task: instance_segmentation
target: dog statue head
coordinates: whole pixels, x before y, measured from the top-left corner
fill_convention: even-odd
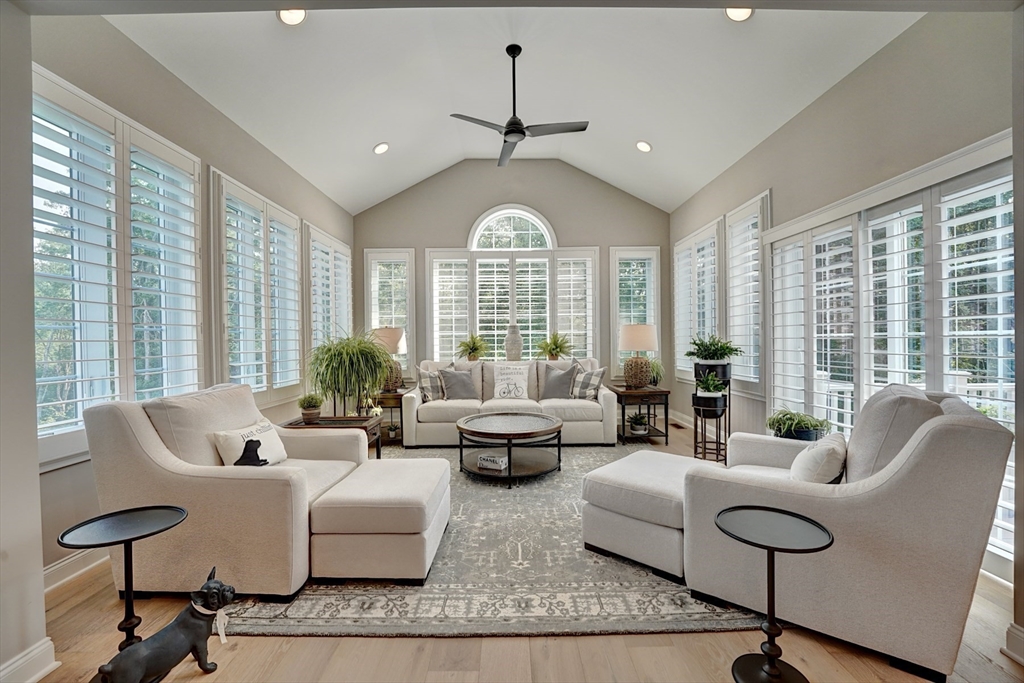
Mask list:
[[[204,585],[197,591],[191,592],[191,600],[197,605],[211,611],[219,610],[233,602],[235,595],[234,587],[226,584],[215,578],[216,566],[211,571]]]

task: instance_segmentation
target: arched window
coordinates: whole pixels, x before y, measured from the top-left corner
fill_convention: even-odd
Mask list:
[[[475,250],[516,251],[523,250],[546,250],[558,247],[550,224],[540,214],[526,207],[515,205],[503,205],[490,210],[479,218],[471,231],[468,249]]]

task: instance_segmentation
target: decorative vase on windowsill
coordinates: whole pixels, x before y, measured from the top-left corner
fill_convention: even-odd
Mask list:
[[[504,341],[505,355],[507,361],[521,361],[524,342],[518,325],[514,323],[509,325]]]

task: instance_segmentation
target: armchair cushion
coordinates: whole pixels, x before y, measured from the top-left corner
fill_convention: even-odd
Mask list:
[[[820,440],[809,445],[797,455],[790,468],[790,477],[795,480],[819,483],[837,483],[844,467],[846,455],[846,444],[845,437],[840,433],[833,433]]]
[[[248,441],[253,440],[258,442],[258,458],[266,460],[268,465],[273,465],[283,462],[287,456],[284,446],[273,424],[268,419],[264,418],[256,423],[243,428],[216,432],[212,435],[219,455],[224,465],[231,466],[235,464],[244,453]]]
[[[847,448],[847,481],[851,483],[865,479],[884,469],[907,443],[921,425],[933,418],[944,414],[941,405],[930,400],[923,391],[909,386],[893,384],[879,391],[865,402],[851,435]]]
[[[355,462],[345,461],[288,459],[274,468],[301,468],[306,474],[306,490],[309,507],[324,493],[355,470],[358,466]]]
[[[220,466],[221,461],[213,442],[212,433],[229,429],[238,429],[257,423],[262,417],[253,399],[251,389],[248,385],[221,384],[205,390],[177,396],[163,397],[144,401],[141,405],[164,444],[179,459],[195,465]]]

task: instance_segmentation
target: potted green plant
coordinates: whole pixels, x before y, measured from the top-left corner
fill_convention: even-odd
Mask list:
[[[634,435],[640,436],[648,434],[649,429],[648,424],[648,420],[646,415],[638,411],[637,413],[632,414],[627,417],[627,422],[629,426],[630,433]]]
[[[650,362],[652,377],[651,385],[656,386],[664,379],[665,373],[664,366],[660,358],[651,358]]]
[[[766,420],[766,427],[772,431],[776,437],[808,441],[816,441],[831,430],[831,424],[827,419],[817,418],[807,414],[793,411],[785,406],[777,411]]]
[[[378,393],[386,380],[391,366],[391,355],[370,333],[359,332],[352,335],[327,340],[311,352],[308,364],[309,377],[315,392],[324,397],[331,397],[334,402],[334,411],[336,415],[339,396],[343,403],[343,415],[348,413],[348,399],[354,399],[357,414],[362,414],[363,407],[368,407],[371,397]]]
[[[548,360],[557,360],[562,357],[567,357],[571,355],[573,347],[567,335],[561,334],[553,330],[548,338],[539,342],[537,346],[538,352],[537,356],[542,357],[546,356]]]
[[[315,393],[305,393],[298,400],[298,407],[300,408],[302,420],[304,424],[315,424],[319,421],[320,415],[320,411],[323,401],[322,397]]]
[[[699,335],[691,339],[691,350],[686,352],[685,356],[694,359],[694,369],[695,377],[699,377],[706,373],[710,372],[717,375],[723,382],[728,383],[731,377],[731,366],[729,362],[730,357],[744,354],[742,350],[731,342],[712,334],[706,337]]]
[[[398,438],[398,432],[400,427],[398,423],[391,422],[387,426],[387,430],[389,439],[394,440]]]
[[[718,375],[711,372],[705,372],[696,379],[696,391],[693,395],[692,402],[695,413],[704,418],[718,418],[723,415],[727,404],[727,399],[722,392],[726,389],[726,385]]]
[[[465,340],[459,343],[457,349],[457,358],[465,358],[470,361],[476,361],[481,357],[487,355],[490,349],[489,344],[479,335],[475,333],[470,333],[469,337]]]

